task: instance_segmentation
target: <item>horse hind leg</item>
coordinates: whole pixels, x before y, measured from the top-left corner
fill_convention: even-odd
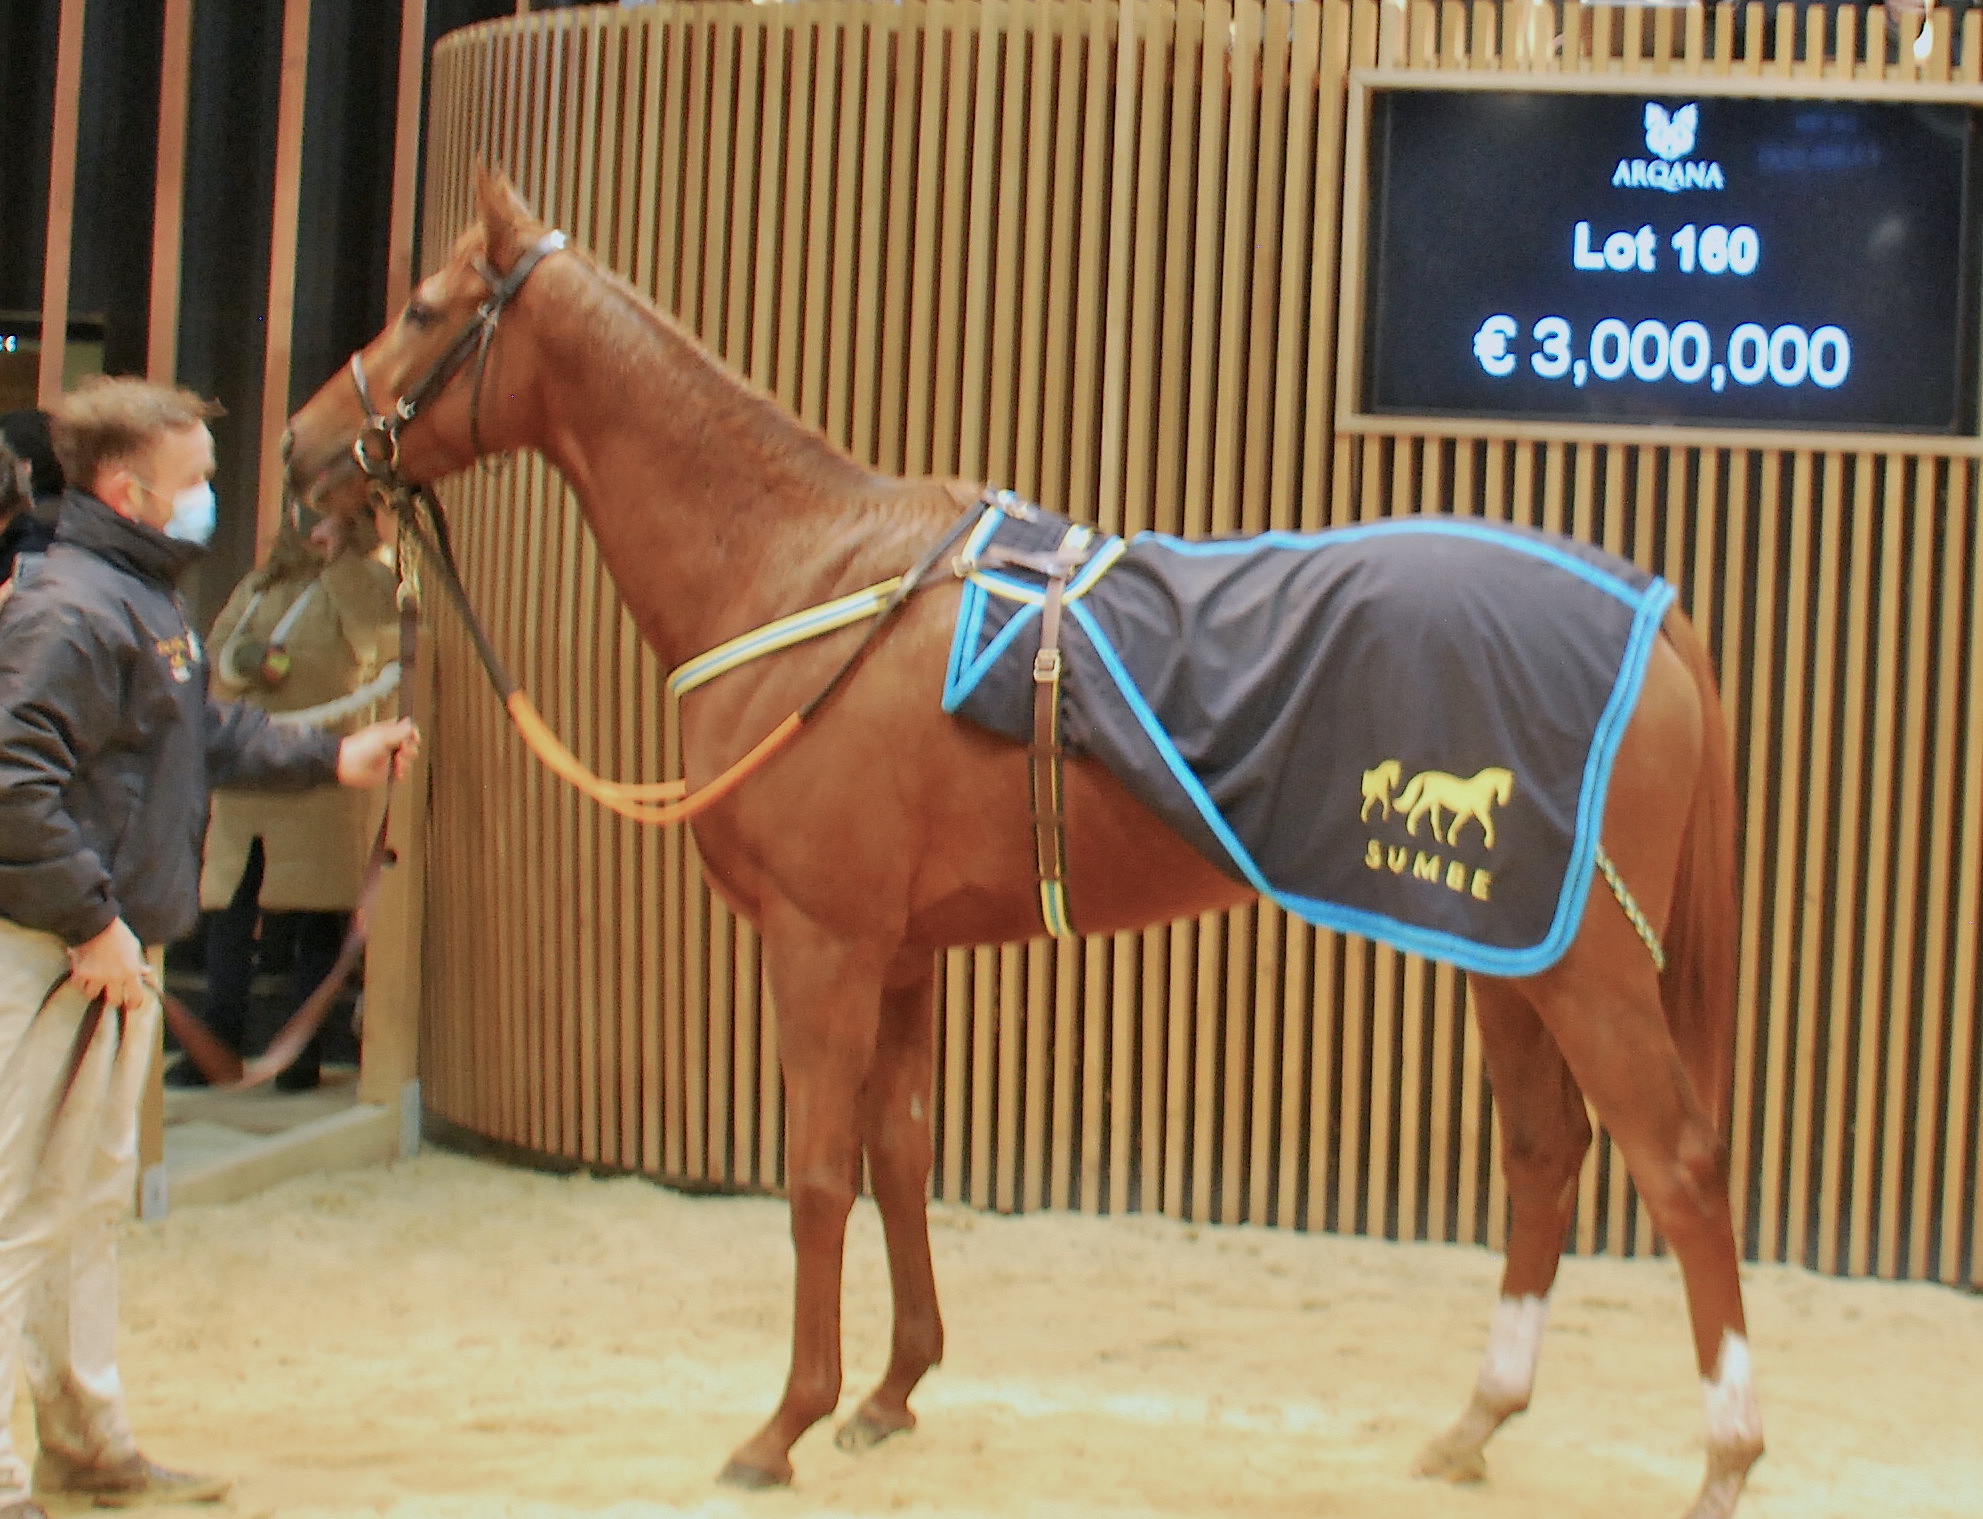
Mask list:
[[[1653,1219],[1681,1264],[1705,1404],[1708,1449],[1706,1477],[1687,1519],[1731,1519],[1750,1468],[1763,1452],[1762,1422],[1751,1374],[1723,1147],[1715,1125],[1696,1094],[1666,1022],[1651,961],[1621,913],[1594,909],[1569,957],[1531,985],[1538,1011],[1621,1153]]]
[[[1705,1401],[1708,1469],[1689,1519],[1729,1519],[1763,1444],[1762,1419],[1751,1375],[1724,1147],[1737,972],[1734,784],[1726,728],[1707,652],[1691,625],[1675,611],[1669,615],[1617,765],[1605,824],[1609,854],[1665,941],[1666,969],[1657,972],[1626,913],[1595,889],[1579,935],[1564,961],[1529,986],[1532,1000],[1622,1154],[1656,1225],[1680,1261]]]
[[[886,1239],[894,1312],[890,1363],[879,1386],[835,1435],[836,1446],[850,1452],[864,1450],[917,1423],[906,1400],[925,1374],[942,1359],[943,1335],[930,1252],[927,1212],[928,1181],[933,1160],[932,1102],[934,973],[925,954],[922,973],[912,984],[885,994],[875,1062],[862,1098],[863,1140]]]
[[[1582,1097],[1556,1045],[1521,992],[1505,981],[1473,976],[1470,982],[1494,1099],[1501,1115],[1504,1169],[1513,1213],[1499,1300],[1492,1318],[1488,1346],[1466,1409],[1452,1427],[1426,1445],[1415,1462],[1416,1474],[1456,1482],[1479,1481],[1486,1475],[1484,1446],[1504,1422],[1529,1406],[1553,1286],[1571,1214],[1575,1183],[1592,1137]]]

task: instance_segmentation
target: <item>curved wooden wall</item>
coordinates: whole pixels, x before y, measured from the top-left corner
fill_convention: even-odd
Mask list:
[[[1564,43],[1549,5],[1317,3],[675,4],[562,12],[467,29],[436,50],[425,218],[429,262],[466,217],[470,164],[487,157],[565,228],[855,454],[891,470],[985,476],[1118,530],[1305,527],[1437,506],[1572,530],[1672,577],[1714,643],[1739,741],[1747,814],[1734,1173],[1750,1254],[1840,1271],[1961,1281],[1980,1275],[1978,897],[1983,885],[1983,603],[1974,443],[1829,451],[1333,431],[1336,250],[1346,70],[1383,59],[1416,67],[1976,78],[1983,40],[1971,11],[1958,77],[1942,30],[1923,65],[1887,66],[1879,9],[1568,10]],[[1499,1244],[1504,1212],[1488,1096],[1454,972],[1254,908],[1111,939],[952,953],[940,1005],[936,1193],[996,1209],[1067,1207]],[[782,1153],[777,1046],[754,939],[699,884],[691,839],[602,816],[523,757],[452,624],[441,619],[422,1069],[431,1110],[496,1141],[693,1185],[778,1188]],[[562,483],[529,457],[449,489],[472,590],[508,660],[568,742],[603,772],[654,778],[674,760],[661,671],[635,638]],[[1640,1254],[1656,1246],[1624,1170],[1601,1143],[1583,1174],[1574,1248]]]

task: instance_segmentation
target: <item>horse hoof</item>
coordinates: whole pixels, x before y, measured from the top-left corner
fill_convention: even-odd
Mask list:
[[[899,1417],[885,1417],[870,1408],[865,1407],[838,1429],[834,1437],[835,1447],[848,1454],[861,1454],[894,1435],[905,1432],[915,1426],[915,1416],[906,1411]]]
[[[792,1479],[792,1470],[789,1463],[781,1463],[782,1470],[769,1468],[751,1463],[739,1457],[732,1457],[717,1478],[723,1485],[749,1490],[761,1490],[789,1486]]]
[[[1485,1481],[1486,1464],[1483,1450],[1478,1445],[1454,1441],[1448,1436],[1441,1436],[1429,1442],[1420,1452],[1413,1464],[1413,1474],[1418,1477],[1439,1480],[1454,1484],[1471,1484]]]

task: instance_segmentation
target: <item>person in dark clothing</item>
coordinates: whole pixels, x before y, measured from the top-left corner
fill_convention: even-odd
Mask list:
[[[17,457],[28,462],[31,473],[29,490],[36,503],[51,504],[59,500],[67,484],[61,464],[55,452],[47,413],[36,409],[23,409],[0,414],[0,437]]]
[[[172,585],[212,534],[213,407],[189,392],[130,379],[101,379],[84,385],[54,408],[54,441],[69,481],[54,544],[19,577],[0,611],[0,1139],[0,1519],[46,1519],[30,1492],[119,1504],[217,1500],[227,1482],[164,1468],[140,1453],[126,1417],[114,1355],[117,1222],[134,1196],[138,1105],[159,1040],[161,948],[194,926],[210,784],[380,785],[417,743],[411,722],[378,723],[344,737],[272,724],[264,712],[211,697],[205,652]],[[10,1436],[12,1395],[24,1369],[34,1398],[39,1449],[30,1482]]]
[[[31,466],[28,460],[17,455],[6,442],[0,440],[0,584],[12,575],[19,554],[43,552],[53,540],[54,529],[35,512],[31,486]]]

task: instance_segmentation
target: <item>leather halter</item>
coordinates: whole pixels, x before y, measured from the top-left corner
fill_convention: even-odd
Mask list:
[[[544,234],[504,276],[478,258],[475,268],[490,292],[471,319],[437,361],[385,412],[373,400],[360,351],[353,351],[347,368],[367,417],[351,444],[353,457],[367,478],[388,490],[400,490],[408,484],[399,472],[399,437],[406,426],[445,389],[473,355],[477,364],[470,402],[470,449],[479,457],[479,403],[487,355],[504,308],[544,258],[567,247],[565,233],[554,229]]]
[[[476,355],[477,369],[470,402],[470,448],[475,457],[481,454],[478,423],[483,367],[501,312],[541,260],[566,246],[565,234],[553,229],[538,240],[505,276],[479,261],[475,267],[491,291],[472,319],[429,370],[387,411],[381,411],[372,397],[361,354],[354,351],[347,368],[367,418],[350,445],[354,460],[420,546],[422,563],[433,565],[450,600],[455,604],[484,670],[527,747],[551,770],[594,801],[637,822],[668,824],[688,820],[725,796],[798,732],[845,682],[943,554],[975,521],[980,505],[974,505],[873,607],[874,622],[861,642],[810,701],[790,715],[725,772],[694,793],[683,780],[624,784],[595,775],[560,741],[506,671],[471,606],[454,557],[444,514],[430,487],[407,481],[399,470],[399,435]]]

